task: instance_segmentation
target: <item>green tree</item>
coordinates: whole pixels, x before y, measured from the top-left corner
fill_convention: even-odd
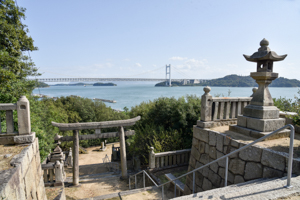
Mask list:
[[[18,99],[21,94],[27,94],[31,92],[35,85],[35,81],[30,81],[26,80],[26,77],[39,75],[35,66],[34,68],[34,64],[30,59],[24,52],[29,51],[37,50],[33,43],[33,39],[28,35],[29,31],[26,25],[22,23],[21,19],[25,19],[25,8],[19,7],[16,6],[14,0],[0,0],[0,102],[14,102]]]

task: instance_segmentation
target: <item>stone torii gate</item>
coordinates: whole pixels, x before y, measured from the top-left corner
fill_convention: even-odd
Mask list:
[[[122,120],[109,121],[97,122],[75,123],[60,123],[52,122],[52,125],[59,128],[60,131],[66,131],[73,130],[73,136],[60,137],[58,140],[65,141],[73,141],[73,185],[79,185],[79,140],[83,140],[101,138],[120,137],[120,146],[121,164],[122,178],[127,179],[127,164],[126,155],[125,136],[133,135],[135,131],[128,131],[124,132],[124,128],[122,127],[130,126],[134,125],[142,117],[138,116],[132,119]],[[79,130],[94,129],[98,130],[102,128],[111,128],[113,127],[117,127],[119,128],[118,132],[103,133],[99,133],[88,135],[79,135]]]

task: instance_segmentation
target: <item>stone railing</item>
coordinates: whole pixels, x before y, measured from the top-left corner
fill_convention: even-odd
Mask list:
[[[5,111],[6,113],[6,132],[2,133],[1,120],[0,123],[0,144],[15,144],[32,143],[35,139],[35,133],[31,133],[30,112],[30,108],[28,99],[24,96],[21,96],[17,103],[13,104],[13,103],[0,104],[0,111]],[[15,131],[14,128],[13,111],[17,109],[18,123],[18,131]]]
[[[186,165],[188,165],[191,149],[186,149],[182,150],[172,151],[158,153],[154,153],[154,149],[152,146],[149,155],[149,168],[152,169],[161,169],[179,166]]]
[[[222,125],[228,125],[234,123],[236,123],[237,117],[238,115],[243,114],[243,110],[245,106],[247,106],[250,102],[252,98],[253,97],[212,97],[209,93],[211,89],[209,88],[211,87],[205,87],[204,89],[205,93],[201,98],[201,121],[198,121],[197,124],[199,126],[205,128]],[[254,87],[253,92],[257,91]]]
[[[44,172],[44,174],[43,174],[45,186],[62,186],[64,183],[65,176],[64,171],[63,163],[57,161],[54,163],[42,164],[42,169]]]

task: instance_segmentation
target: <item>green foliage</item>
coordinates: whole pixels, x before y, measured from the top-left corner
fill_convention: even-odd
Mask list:
[[[49,85],[43,82],[36,82],[36,87],[41,88],[49,87]]]
[[[129,113],[130,117],[141,116],[141,120],[133,127],[136,133],[133,137],[129,148],[130,153],[136,155],[140,155],[143,162],[148,162],[148,157],[149,149],[152,145],[157,153],[158,152],[176,150],[191,148],[192,136],[192,130],[193,126],[199,119],[201,108],[201,99],[195,96],[187,96],[186,98],[182,97],[177,99],[173,98],[168,98],[162,97],[146,103],[144,102],[137,106],[133,107]]]
[[[105,83],[97,82],[99,83],[94,83],[93,86],[117,86],[117,84],[111,83]]]
[[[113,111],[110,107],[106,107],[105,103],[99,102],[95,102],[91,100],[86,98],[72,97],[62,97],[55,100],[47,98],[40,100],[34,97],[29,97],[30,104],[31,110],[31,123],[32,131],[35,132],[39,140],[40,151],[41,159],[42,160],[47,156],[51,149],[55,148],[54,140],[55,134],[58,133],[63,136],[72,135],[72,131],[60,132],[57,127],[52,126],[51,122],[66,123],[87,122],[108,121],[113,120],[126,119],[130,117],[124,113],[120,113]],[[103,139],[92,140],[80,141],[80,145],[84,147],[100,145]],[[72,146],[72,142],[63,142],[61,146],[66,149]],[[96,132],[93,130],[82,130],[79,134],[93,134]],[[102,132],[111,131],[116,131],[116,129],[103,129]],[[112,141],[116,141],[116,137],[109,140]]]
[[[294,101],[291,99],[281,98],[281,97],[277,99],[274,98],[274,105],[282,111],[295,112],[298,114],[294,116],[290,116],[290,118],[292,118],[295,125],[299,125],[300,127],[300,97],[299,99],[300,94],[300,90],[298,90],[298,96],[296,96],[294,97]]]
[[[33,44],[33,40],[28,34],[28,30],[26,25],[21,22],[21,18],[25,19],[25,8],[16,7],[13,0],[0,0],[0,75],[0,102],[16,102],[17,98],[19,98],[21,94],[30,94],[35,85],[34,81],[30,81],[26,80],[26,76],[34,76],[39,75],[37,72],[37,68],[34,67],[34,63],[28,57],[23,54],[24,51],[32,51],[38,49]]]

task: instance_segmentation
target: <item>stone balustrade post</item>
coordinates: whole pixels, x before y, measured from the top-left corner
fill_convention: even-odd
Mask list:
[[[150,147],[149,160],[149,167],[150,169],[154,169],[155,167],[155,158],[154,147]]]
[[[212,97],[209,93],[211,90],[211,88],[207,86],[202,89],[204,90],[205,94],[202,95],[201,100],[201,121],[211,121],[212,119],[212,108],[211,110],[212,102]]]
[[[255,87],[252,89],[253,93],[250,97],[253,97],[254,94],[258,89],[259,88]]]
[[[64,175],[63,170],[64,172],[63,163],[61,163],[57,160],[54,167],[55,167],[55,181],[54,186],[60,186],[64,185]]]
[[[18,129],[19,135],[27,135],[31,134],[31,129],[30,112],[30,105],[28,99],[25,97],[27,96],[21,96],[17,103],[18,123]]]

